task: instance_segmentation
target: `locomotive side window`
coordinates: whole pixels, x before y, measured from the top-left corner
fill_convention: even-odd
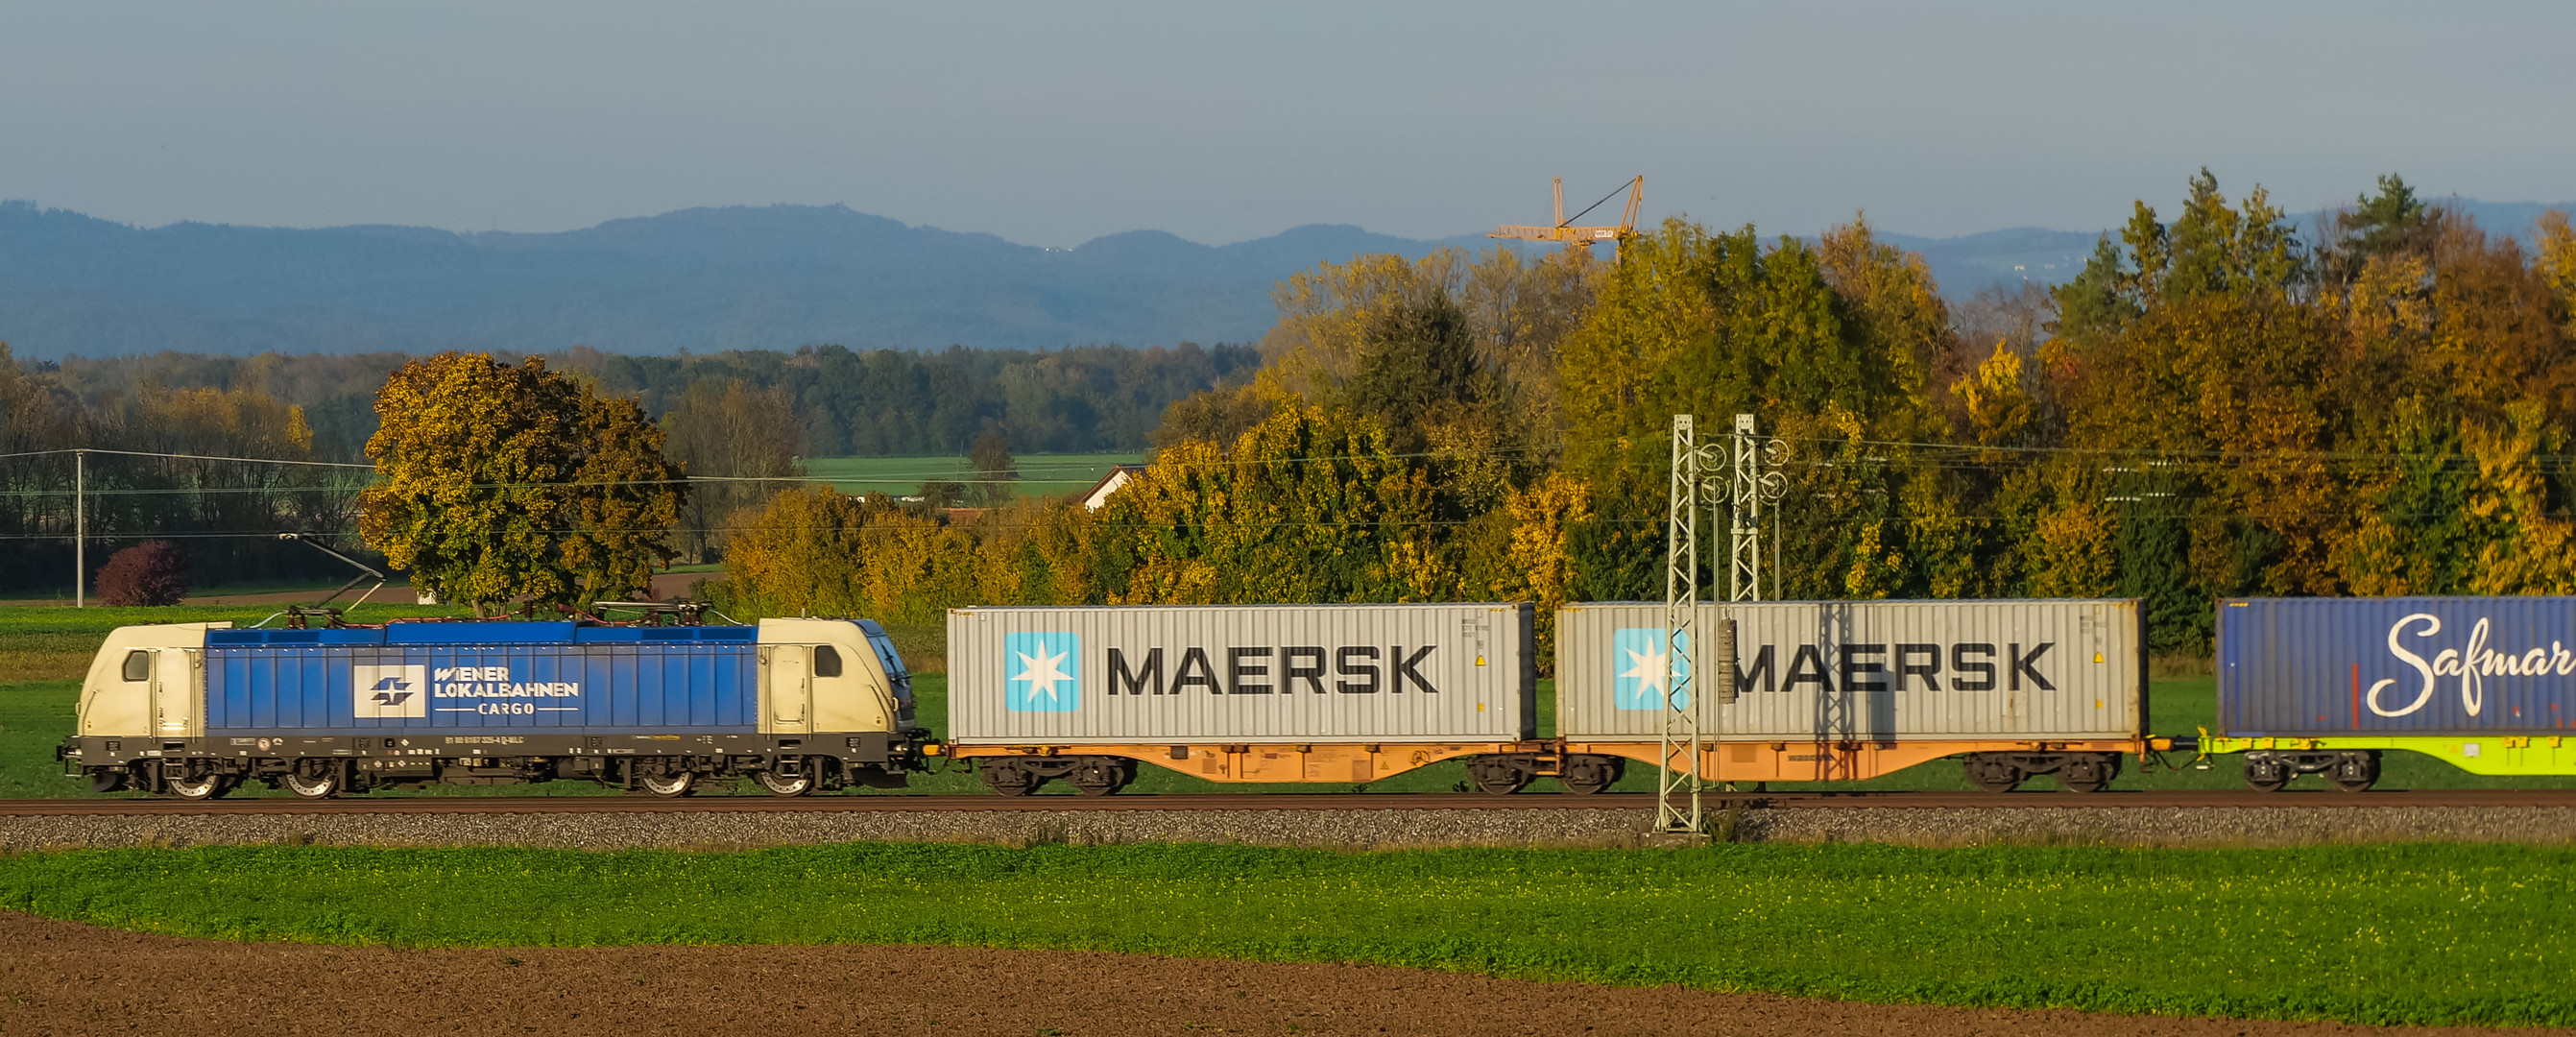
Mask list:
[[[817,677],[827,678],[840,677],[843,672],[843,661],[835,648],[829,645],[819,645],[815,649],[813,674]]]
[[[135,682],[148,680],[151,675],[151,652],[138,650],[129,652],[122,663],[122,677],[124,681]]]

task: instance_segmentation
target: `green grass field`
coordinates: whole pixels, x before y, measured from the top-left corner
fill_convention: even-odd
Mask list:
[[[802,462],[811,477],[830,481],[839,491],[853,494],[876,492],[900,497],[916,493],[923,483],[936,480],[966,481],[974,477],[966,457],[911,458],[861,457],[809,458]],[[1014,459],[1020,478],[1012,483],[1015,496],[1068,495],[1088,489],[1118,465],[1143,463],[1144,454],[1027,455]]]
[[[928,844],[848,844],[722,853],[283,847],[59,852],[0,857],[0,908],[172,935],[327,943],[491,947],[662,944],[912,944],[1075,949],[1247,960],[1375,963],[1549,980],[1760,991],[1878,1001],[2408,1024],[2570,1025],[2576,1018],[2564,913],[2576,898],[2576,850],[2426,845],[2225,851],[1725,845],[1683,850],[1466,850],[1347,853],[1210,845],[1009,848]]]

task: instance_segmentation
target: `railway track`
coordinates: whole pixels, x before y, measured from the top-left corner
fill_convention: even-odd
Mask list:
[[[1142,811],[1207,810],[1651,810],[1654,797],[1644,794],[1490,796],[1479,794],[1260,794],[1256,793],[1097,797],[1050,795],[1013,798],[979,795],[862,795],[802,797],[712,796],[671,799],[643,796],[363,797],[323,800],[265,798],[194,801],[163,799],[32,800],[0,801],[0,817],[75,816],[454,814]],[[1732,804],[1770,809],[2101,809],[2260,808],[2342,809],[2364,807],[2465,808],[2508,807],[2576,807],[2576,789],[2392,791],[2351,794],[2325,790],[2263,793],[2236,790],[2107,792],[2085,795],[2045,792],[1998,794],[1971,792],[1798,792],[1707,795],[1703,804],[1721,810]]]

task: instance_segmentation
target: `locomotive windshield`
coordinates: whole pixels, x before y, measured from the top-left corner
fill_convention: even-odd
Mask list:
[[[904,715],[909,718],[913,711],[914,702],[910,676],[890,637],[879,624],[868,620],[855,620],[877,654],[892,686],[894,695]]]

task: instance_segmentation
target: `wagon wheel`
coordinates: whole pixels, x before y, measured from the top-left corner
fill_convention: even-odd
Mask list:
[[[2067,791],[2080,794],[2098,792],[2109,784],[2114,769],[2104,765],[2098,757],[2077,756],[2065,762],[2055,774],[2061,785]]]
[[[2021,769],[2010,764],[1971,756],[1965,763],[1965,776],[1970,782],[1986,792],[1995,793],[2007,793],[2018,787],[2027,776]]]
[[[1620,760],[1615,757],[1572,757],[1567,760],[1559,779],[1569,793],[1580,795],[1596,794],[1615,784],[1621,776],[1622,769]]]
[[[1068,778],[1080,794],[1087,796],[1106,796],[1115,794],[1125,785],[1128,776],[1124,770],[1115,763],[1107,760],[1092,760],[1076,767]]]
[[[2255,791],[2268,793],[2282,790],[2293,776],[2287,767],[2280,766],[2260,767],[2249,762],[2246,766],[2244,775],[2247,785]]]
[[[1469,767],[1471,779],[1481,791],[1493,795],[1507,795],[1520,791],[1536,777],[1532,769],[1511,763],[1488,759],[1471,761]]]
[[[2333,778],[2332,782],[2339,790],[2350,793],[2358,793],[2367,791],[2375,785],[2376,775],[2357,778]]]
[[[1041,782],[1037,776],[1013,762],[1005,761],[992,761],[979,764],[977,771],[979,776],[988,787],[997,794],[1010,797],[1025,796],[1034,791]]]

